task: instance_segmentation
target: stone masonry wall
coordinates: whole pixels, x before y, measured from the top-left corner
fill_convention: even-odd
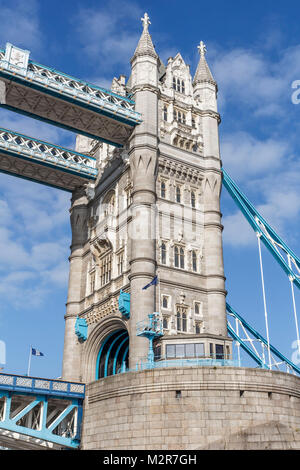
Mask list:
[[[226,367],[189,367],[150,370],[139,372],[133,372],[109,377],[92,383],[87,386],[84,412],[82,449],[143,449],[147,450],[182,449],[186,450],[205,449],[300,449],[300,378],[285,373],[258,369]]]

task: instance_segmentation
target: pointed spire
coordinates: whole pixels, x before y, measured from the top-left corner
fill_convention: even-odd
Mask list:
[[[141,18],[141,20],[143,24],[143,31],[133,57],[140,56],[150,55],[151,56],[157,58],[157,55],[154,48],[151,37],[149,33],[148,28],[151,23],[149,17],[147,13],[145,13],[143,18]]]
[[[204,82],[208,82],[213,84],[216,85],[216,83],[213,77],[205,58],[205,54],[207,50],[205,44],[201,40],[199,46],[197,46],[198,50],[199,50],[200,58],[196,72],[194,77],[193,84]]]

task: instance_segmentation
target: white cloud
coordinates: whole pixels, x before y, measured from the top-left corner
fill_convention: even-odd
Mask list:
[[[0,42],[3,48],[8,41],[22,48],[36,50],[41,47],[42,39],[42,35],[39,22],[38,11],[39,6],[37,0],[12,0],[9,2],[2,0],[0,2],[0,22],[1,26],[0,33]]]

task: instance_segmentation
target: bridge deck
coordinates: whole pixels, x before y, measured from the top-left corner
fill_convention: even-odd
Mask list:
[[[33,138],[2,128],[0,128],[0,171],[27,179],[33,180],[47,185],[70,191],[88,182],[96,179],[98,171],[96,167],[96,160],[93,158],[74,151]]]
[[[2,91],[2,106],[7,108],[33,117],[106,142],[116,146],[122,146],[127,140],[135,126],[141,122],[141,115],[134,110],[135,103],[126,97],[118,95],[95,85],[82,81],[63,73],[29,60],[29,52],[18,48],[8,43],[5,51],[0,49],[0,80],[5,83],[5,91]]]

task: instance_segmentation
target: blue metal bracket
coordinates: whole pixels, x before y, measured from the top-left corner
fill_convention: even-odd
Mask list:
[[[79,318],[79,316],[78,315],[75,324],[75,333],[78,337],[78,339],[82,341],[86,341],[88,336],[88,326],[86,320],[83,318]]]
[[[154,360],[153,341],[157,338],[163,336],[163,332],[162,323],[159,317],[159,312],[154,312],[156,313],[148,314],[149,321],[145,320],[137,323],[137,336],[145,337],[149,340],[148,361],[150,364],[154,364]]]
[[[130,317],[130,293],[123,292],[121,288],[119,298],[119,310],[128,320]]]

